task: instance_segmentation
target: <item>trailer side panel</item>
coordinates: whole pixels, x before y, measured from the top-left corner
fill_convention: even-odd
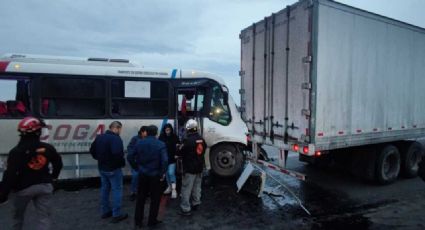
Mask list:
[[[315,141],[319,149],[329,149],[412,138],[423,135],[425,127],[425,103],[420,102],[425,96],[425,91],[421,88],[425,83],[425,30],[381,16],[330,1],[319,1],[318,7],[317,50],[316,58],[317,64],[317,87]]]

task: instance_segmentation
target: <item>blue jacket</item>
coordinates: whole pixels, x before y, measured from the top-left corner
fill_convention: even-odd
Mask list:
[[[92,144],[90,148],[90,153],[94,159],[98,160],[98,166],[99,170],[104,171],[113,171],[117,169],[125,166],[124,151],[123,142],[119,135],[107,130],[104,134],[98,135],[95,140]]]
[[[132,165],[132,163],[130,161],[131,157],[129,157],[129,156],[134,154],[136,146],[139,141],[144,140],[138,135],[134,136],[133,136],[129,143],[127,147],[127,160],[130,165]]]
[[[142,140],[137,143],[134,154],[128,154],[128,160],[133,168],[137,168],[140,174],[143,174],[149,176],[160,176],[164,174],[168,166],[168,156],[166,149],[166,145],[161,141],[152,136],[148,136]]]

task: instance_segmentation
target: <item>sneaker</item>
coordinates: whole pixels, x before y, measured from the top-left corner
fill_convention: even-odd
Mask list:
[[[179,214],[183,216],[191,216],[192,215],[191,211],[186,211],[180,210]]]
[[[128,218],[128,214],[123,214],[121,215],[116,217],[112,217],[114,218],[111,220],[111,223],[117,223],[122,221]]]
[[[112,217],[112,211],[109,211],[109,212],[102,214],[101,219],[106,219],[110,217]]]
[[[162,221],[156,220],[156,221],[148,223],[148,226],[151,227],[156,226],[162,223]]]
[[[177,197],[177,192],[174,188],[171,193],[171,197],[172,199],[176,199]]]
[[[173,191],[172,190],[171,186],[168,186],[166,190],[165,189],[164,194],[169,194]]]

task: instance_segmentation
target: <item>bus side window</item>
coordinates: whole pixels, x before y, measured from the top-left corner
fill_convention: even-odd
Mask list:
[[[7,114],[7,106],[6,102],[2,101],[0,101],[0,117],[6,116]]]
[[[113,116],[120,117],[163,117],[169,114],[168,104],[169,102],[169,86],[167,81],[145,80],[120,80],[116,79],[111,81],[111,106],[112,104],[111,112]]]
[[[41,91],[42,93],[41,110],[43,115],[53,117],[85,117],[89,118],[96,117],[100,117],[105,115],[105,100],[106,94],[105,83],[103,79],[78,78],[55,78],[51,77],[42,79],[42,87]]]
[[[56,110],[57,112],[56,105],[56,104],[54,100],[52,99],[43,99],[42,102],[42,113],[49,116],[53,116],[56,115]]]
[[[27,110],[25,106],[22,101],[10,100],[6,102],[6,103],[8,114],[12,116],[13,117],[18,117],[26,115]]]
[[[13,79],[7,79],[3,80],[0,80],[0,117],[23,117],[31,113],[30,106],[30,99],[29,90],[30,82],[29,80],[21,79],[17,80]]]

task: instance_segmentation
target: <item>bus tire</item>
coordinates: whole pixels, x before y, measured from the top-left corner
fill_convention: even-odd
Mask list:
[[[383,147],[378,153],[376,164],[376,178],[378,182],[383,185],[393,183],[398,177],[400,170],[400,163],[401,159],[399,151],[395,146],[390,144]]]
[[[230,177],[238,175],[242,170],[244,163],[244,156],[234,145],[230,144],[220,144],[214,147],[211,151],[210,156],[211,169],[214,174],[223,177]]]
[[[410,142],[404,147],[402,152],[401,155],[401,169],[402,175],[406,178],[412,178],[417,176],[419,167],[418,165],[422,158],[423,154],[423,147],[420,143],[416,142]]]

